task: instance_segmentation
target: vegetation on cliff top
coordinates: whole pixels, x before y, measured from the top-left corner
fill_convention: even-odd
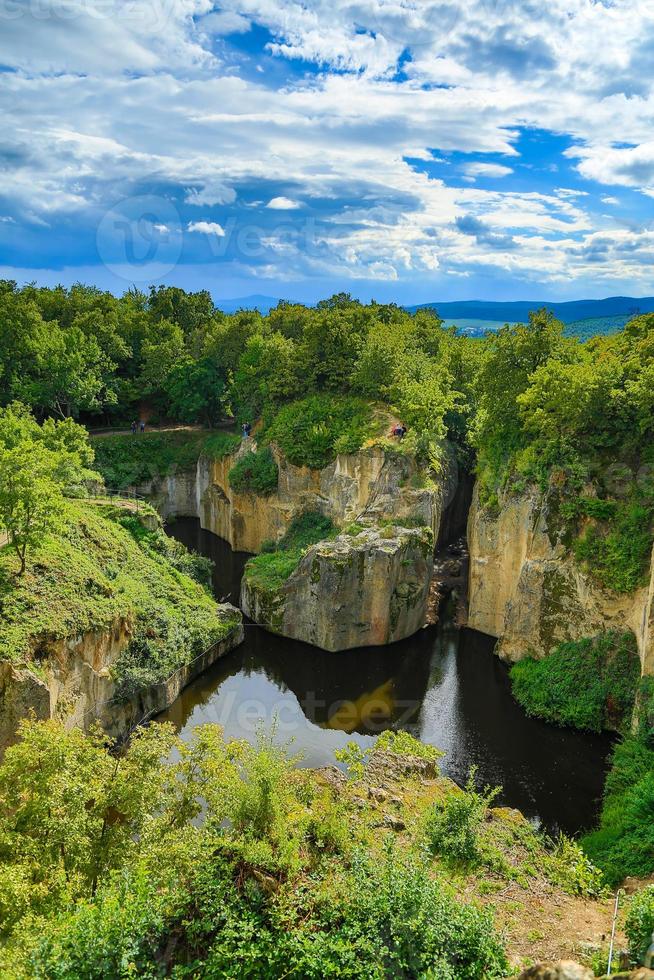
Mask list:
[[[476,844],[473,861],[435,842],[428,828],[436,811],[447,826],[452,803],[469,795],[438,775],[423,752],[414,757],[406,735],[398,754],[374,751],[362,774],[352,782],[301,768],[270,736],[259,734],[258,745],[225,741],[217,725],[197,728],[192,743],[180,742],[169,725],[154,724],[136,733],[125,753],[112,755],[100,734],[86,735],[53,722],[23,722],[21,742],[8,749],[0,769],[0,972],[10,980],[44,977],[226,977],[350,978],[437,977],[446,980],[489,980],[509,973],[507,957],[493,919],[500,919],[512,952],[573,942],[565,917],[597,909],[610,921],[610,904],[582,897],[597,889],[573,842],[555,846],[514,813],[476,804],[470,831]],[[555,888],[562,922],[551,925],[544,943],[534,915],[525,922],[525,901]],[[367,794],[383,780],[394,800]]]
[[[525,658],[513,665],[510,672],[513,694],[529,715],[540,717],[549,722],[598,732],[605,728],[619,729],[630,722],[641,670],[635,638],[632,633],[605,632],[596,637],[560,644],[544,659]]]
[[[306,512],[293,519],[280,542],[265,542],[262,553],[248,560],[244,573],[247,582],[258,589],[274,592],[281,588],[297,566],[307,548],[338,533],[331,520],[318,512]]]
[[[230,487],[238,493],[251,493],[264,496],[277,490],[279,473],[277,464],[269,447],[264,447],[255,451],[244,453],[229,471],[228,476]]]
[[[147,431],[142,434],[120,434],[95,438],[92,443],[95,455],[95,465],[109,487],[120,489],[140,484],[156,478],[193,471],[201,454],[213,459],[220,459],[234,451],[240,443],[240,437],[232,432],[216,431],[209,433],[203,430],[183,430],[163,431]]]
[[[0,647],[4,659],[38,668],[40,659],[47,654],[48,645],[59,639],[107,629],[119,618],[132,622],[132,640],[114,668],[124,692],[160,680],[231,630],[233,622],[217,614],[217,606],[207,590],[196,579],[207,582],[207,560],[192,555],[160,531],[146,530],[136,515],[117,507],[67,500],[62,503],[57,531],[50,531],[34,549],[32,559],[23,577],[16,577],[17,560],[8,547],[0,549]]]

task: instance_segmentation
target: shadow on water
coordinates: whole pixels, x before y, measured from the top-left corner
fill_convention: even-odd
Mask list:
[[[261,719],[266,726],[276,721],[278,739],[293,742],[305,765],[318,766],[334,762],[333,751],[352,740],[367,749],[380,731],[390,727],[404,728],[446,752],[440,768],[459,783],[465,782],[470,766],[477,766],[477,781],[504,787],[500,802],[517,808],[552,832],[576,833],[596,820],[612,738],[557,728],[527,717],[511,695],[507,667],[492,654],[494,639],[472,630],[454,627],[446,607],[441,623],[385,648],[366,648],[335,654],[273,635],[247,622],[244,643],[187,687],[160,719],[173,721],[182,738],[188,738],[197,725],[210,722],[222,725],[228,738],[253,738]],[[214,560],[214,589],[216,596],[237,603],[241,576],[248,555],[232,552],[227,543],[200,528],[198,520],[185,518],[169,523],[168,533]]]

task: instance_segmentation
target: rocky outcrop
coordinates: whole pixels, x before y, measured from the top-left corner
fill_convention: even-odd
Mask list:
[[[545,656],[560,642],[592,636],[608,629],[632,630],[636,638],[644,672],[654,673],[654,561],[649,585],[625,596],[605,590],[577,564],[562,538],[553,499],[534,490],[502,499],[498,508],[482,508],[475,488],[468,524],[468,541],[470,554],[468,626],[499,638],[497,652],[504,660],[515,661],[527,655]]]
[[[80,727],[85,730],[98,720],[110,736],[119,737],[129,730],[136,720],[156,714],[172,703],[181,689],[215,661],[243,640],[242,623],[205,654],[177,671],[166,681],[143,690],[132,700],[116,699],[116,686],[111,670],[131,639],[132,623],[127,619],[119,618],[107,629],[87,632],[79,636],[40,641],[29,665],[19,666],[0,661],[0,751],[13,742],[21,719],[32,715],[38,720],[55,718],[64,722],[67,727]],[[232,606],[222,606],[218,611],[231,617],[239,613]]]
[[[435,483],[426,477],[411,456],[379,446],[365,448],[356,453],[339,455],[336,460],[320,470],[297,466],[289,462],[276,447],[272,448],[279,472],[278,488],[274,493],[264,496],[233,492],[227,475],[240,455],[255,448],[254,441],[242,445],[236,453],[217,460],[202,456],[194,473],[179,473],[152,481],[136,488],[154,502],[162,516],[191,516],[200,518],[201,526],[228,541],[234,550],[258,553],[264,542],[279,540],[294,517],[306,511],[319,511],[341,527],[354,520],[410,519],[428,525],[437,538],[445,508],[453,497],[456,484],[456,467],[448,456],[441,478]]]
[[[310,547],[285,582],[274,588],[257,580],[257,576],[246,568],[241,590],[241,606],[246,615],[272,631],[334,652],[364,646],[387,644],[411,635],[424,625],[432,565],[433,534],[428,527],[409,528],[390,525],[382,528],[369,527],[355,535],[345,534]]]

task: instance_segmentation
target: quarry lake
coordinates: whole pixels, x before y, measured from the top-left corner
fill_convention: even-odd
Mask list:
[[[316,767],[334,763],[334,751],[355,740],[365,750],[384,728],[402,728],[442,750],[441,771],[459,783],[465,783],[470,767],[477,767],[477,783],[503,786],[498,803],[517,808],[552,834],[560,830],[573,835],[593,825],[597,816],[613,738],[558,728],[528,717],[511,696],[507,667],[493,654],[494,639],[476,631],[454,627],[446,606],[439,624],[394,645],[331,653],[269,633],[248,621],[245,626],[245,642],[187,687],[171,707],[158,718],[171,721],[185,740],[199,724],[220,723],[228,738],[255,739],[258,726],[276,724],[277,740],[292,743],[291,751],[301,753],[302,765]],[[240,580],[248,554],[233,552],[225,541],[201,528],[197,519],[184,518],[169,522],[168,533],[214,561],[213,587],[217,598],[238,604]]]

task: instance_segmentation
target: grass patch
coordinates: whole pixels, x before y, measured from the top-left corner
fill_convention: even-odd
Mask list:
[[[269,446],[254,452],[244,453],[230,470],[228,476],[230,486],[236,493],[251,493],[264,496],[274,492],[278,485],[279,470]]]
[[[334,537],[338,532],[330,519],[317,512],[307,512],[297,517],[292,521],[283,537],[273,549],[249,559],[245,567],[245,577],[250,585],[269,591],[276,591],[281,587],[296,568],[305,550],[312,545],[326,539]]]
[[[120,489],[172,474],[178,471],[184,472],[194,469],[200,456],[204,454],[213,459],[219,459],[234,451],[240,443],[240,438],[237,434],[220,431],[210,433],[200,430],[179,430],[167,432],[149,432],[134,435],[126,434],[94,438],[92,443],[95,454],[95,466],[110,487]]]
[[[381,432],[380,423],[370,402],[353,396],[322,394],[310,396],[283,406],[265,428],[264,438],[277,443],[292,464],[316,468],[323,468],[336,458],[339,453],[355,453],[371,438]]]
[[[541,660],[525,659],[513,665],[510,676],[514,695],[528,714],[556,724],[600,732],[604,728],[618,728],[630,719],[640,675],[640,666],[635,639],[632,633],[607,632],[594,638],[561,644],[548,656]]]
[[[4,659],[19,664],[29,664],[48,655],[49,644],[57,640],[91,631],[107,630],[120,616],[133,622],[133,639],[114,668],[124,693],[162,679],[214,642],[226,636],[234,624],[217,615],[217,605],[199,580],[206,581],[209,569],[205,560],[190,554],[159,531],[148,531],[134,516],[118,508],[66,500],[61,528],[33,550],[26,574],[16,578],[17,561],[7,548],[0,551],[0,647]]]

